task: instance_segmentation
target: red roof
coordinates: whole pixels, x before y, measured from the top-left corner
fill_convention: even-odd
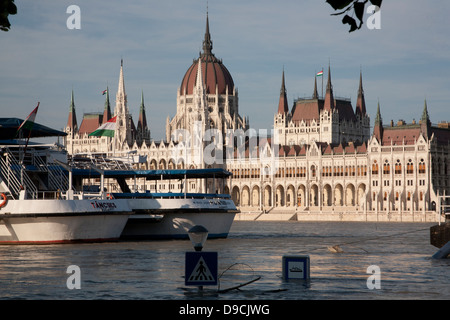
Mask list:
[[[323,107],[323,100],[311,99],[306,99],[304,100],[297,100],[296,104],[295,104],[292,116],[292,121],[295,122],[305,121],[308,125],[313,120],[319,121],[320,111]]]
[[[383,129],[382,145],[410,145],[415,144],[421,133],[420,125],[403,125],[405,126],[385,127]]]
[[[93,113],[83,114],[83,119],[79,129],[79,134],[85,134],[85,133],[89,134],[96,130],[102,123],[102,114]]]

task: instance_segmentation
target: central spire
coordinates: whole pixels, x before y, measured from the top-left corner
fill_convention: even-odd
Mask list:
[[[203,44],[203,54],[206,55],[211,55],[213,46],[209,29],[209,22],[208,11],[207,9],[206,28]]]

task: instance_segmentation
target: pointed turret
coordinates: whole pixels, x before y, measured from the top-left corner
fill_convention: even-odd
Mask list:
[[[360,77],[358,93],[356,105],[356,115],[358,115],[362,116],[366,115],[366,108],[365,103],[364,92],[362,82],[362,72],[360,72]]]
[[[139,115],[138,125],[138,129],[141,128],[146,128],[147,126],[146,115],[144,101],[143,90],[141,93],[141,101]]]
[[[115,110],[115,112],[116,116],[119,112],[125,113],[126,112],[127,104],[127,97],[125,92],[125,88],[123,70],[123,59],[121,59],[121,63],[119,79],[118,90],[116,96],[116,109],[118,105],[122,105],[120,106],[124,108],[121,110]]]
[[[319,97],[317,87],[317,76],[315,76],[314,79],[314,90],[313,94],[312,99],[318,99]]]
[[[328,71],[328,77],[326,91],[324,105],[324,109],[330,111],[333,109],[334,109],[334,101],[333,90],[331,82],[331,77],[330,66],[329,64]]]
[[[137,128],[137,134],[139,142],[140,145],[144,141],[150,141],[150,132],[147,125],[146,115],[144,101],[143,90],[141,93],[141,103],[140,107],[138,123]]]
[[[289,113],[286,90],[285,85],[285,79],[284,70],[283,68],[282,79],[282,83],[280,91],[279,105],[278,108],[278,114],[283,114],[285,115]]]
[[[425,99],[424,106],[424,107],[421,119],[420,121],[421,131],[424,135],[424,137],[428,139],[429,138],[430,138],[429,132],[430,134],[431,121],[430,121],[427,108],[427,103]]]
[[[78,130],[76,115],[75,109],[74,98],[74,94],[72,89],[71,96],[71,100],[69,110],[69,115],[67,125],[67,129],[71,130],[70,131],[71,136],[73,137],[74,135]]]
[[[373,135],[377,138],[377,140],[381,143],[383,135],[383,125],[380,110],[380,106],[379,101],[377,107],[377,112],[375,120],[374,129]]]
[[[107,122],[111,119],[111,111],[109,97],[109,87],[107,87],[106,92],[106,96],[104,110],[103,114],[102,123],[103,124]]]
[[[129,113],[127,102],[127,96],[125,90],[124,78],[123,65],[123,59],[121,59],[121,63],[119,79],[118,88],[116,96],[116,104],[114,112],[114,115],[117,116],[116,125],[116,134],[115,136],[116,150],[122,150],[125,146],[126,142],[130,147],[132,144],[132,140],[136,133],[134,124],[131,116]]]

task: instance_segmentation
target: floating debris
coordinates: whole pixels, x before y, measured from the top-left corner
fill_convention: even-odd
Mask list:
[[[344,252],[342,248],[338,245],[334,245],[336,246],[328,247],[327,247],[330,252],[337,253],[342,253]]]

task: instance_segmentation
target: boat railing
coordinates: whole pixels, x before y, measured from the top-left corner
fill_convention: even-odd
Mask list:
[[[119,157],[114,158],[106,157],[101,154],[97,154],[93,155],[89,155],[88,157],[82,155],[78,157],[73,157],[71,165],[75,168],[82,168],[80,169],[88,168],[92,165],[104,170],[131,170],[133,166],[132,167],[132,162],[129,158]]]
[[[69,182],[67,177],[62,170],[60,165],[56,164],[46,163],[39,155],[33,156],[33,162],[37,168],[39,168],[41,172],[46,172],[48,176],[49,188],[55,190],[67,190],[69,186]]]
[[[152,193],[148,192],[142,193],[135,193],[110,193],[109,195],[115,198],[140,198],[163,199],[182,199],[180,198],[187,199],[231,199],[231,196],[228,194],[206,193],[170,193],[172,192],[164,193]]]
[[[0,157],[0,162],[1,172],[2,178],[6,184],[9,190],[11,195],[14,199],[18,197],[20,192],[23,190],[27,193],[33,198],[37,198],[37,189],[36,187],[24,169],[25,169],[23,165],[19,163],[19,162],[8,148],[4,148],[3,153]]]

